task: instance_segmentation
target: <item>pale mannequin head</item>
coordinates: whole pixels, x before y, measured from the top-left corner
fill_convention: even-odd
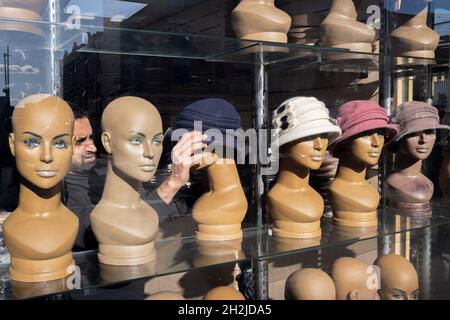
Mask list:
[[[13,132],[10,134],[9,139],[10,150],[16,159],[16,166],[23,179],[32,184],[42,189],[49,189],[54,187],[61,182],[65,175],[69,172],[73,149],[73,125],[74,117],[71,109],[67,103],[58,97],[49,95],[37,94],[28,97],[19,102],[15,108],[12,117]]]
[[[162,151],[162,145],[163,137],[161,116],[156,108],[149,102],[141,98],[128,96],[113,100],[105,109],[103,113],[101,122],[103,131],[101,137],[103,145],[106,151],[111,157],[111,161],[112,169],[119,175],[126,178],[142,182],[149,182],[154,175],[160,159]]]

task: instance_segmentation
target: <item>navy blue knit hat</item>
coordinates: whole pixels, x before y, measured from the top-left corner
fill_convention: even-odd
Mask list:
[[[194,121],[201,121],[202,131],[204,133],[209,129],[218,129],[223,135],[225,141],[216,141],[213,143],[220,145],[228,145],[235,148],[235,139],[225,139],[226,129],[236,130],[241,128],[241,118],[233,105],[224,99],[218,98],[209,98],[205,99],[199,100],[185,107],[180,114],[175,128],[183,128],[193,132],[194,128]],[[233,142],[233,146],[229,144]]]

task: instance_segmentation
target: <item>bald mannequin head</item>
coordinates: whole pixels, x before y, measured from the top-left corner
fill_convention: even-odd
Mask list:
[[[285,288],[285,298],[288,300],[336,300],[336,290],[333,281],[329,275],[318,269],[306,268],[301,270],[296,271],[290,275],[286,281]]]
[[[212,289],[203,297],[203,300],[245,300],[245,298],[240,292],[233,288],[224,286],[220,286]]]
[[[407,259],[402,256],[393,254],[388,254],[377,259],[374,264],[380,268],[381,280],[381,289],[379,290],[379,294],[382,300],[415,300],[417,299],[419,284],[417,272],[411,263]]]
[[[17,169],[23,178],[34,185],[43,189],[50,189],[59,183],[69,171],[73,147],[73,127],[74,115],[69,105],[63,100],[55,96],[39,94],[29,96],[18,103],[15,108],[12,117],[13,132],[9,135],[9,143],[11,152],[15,156]]]
[[[177,293],[168,291],[162,291],[151,295],[145,298],[145,300],[185,300],[183,296]]]
[[[162,151],[162,143],[163,137],[161,116],[155,106],[141,98],[128,96],[119,98],[111,102],[104,110],[101,121],[102,125],[102,143],[107,153],[111,155],[111,163],[114,171],[122,176],[143,182],[149,181],[153,177],[160,159]]]
[[[333,264],[332,269],[332,278],[336,287],[336,296],[337,300],[373,300],[377,299],[377,290],[378,278],[373,268],[369,267],[369,265],[357,259],[348,257],[338,258]]]

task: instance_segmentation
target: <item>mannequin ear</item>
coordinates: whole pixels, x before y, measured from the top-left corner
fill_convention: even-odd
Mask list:
[[[101,136],[101,140],[104,148],[107,153],[110,154],[112,153],[111,144],[111,137],[109,132],[102,132]]]
[[[9,139],[9,144],[10,150],[13,156],[15,157],[15,152],[14,139],[15,141],[14,136],[14,135],[15,134],[11,133],[9,135],[8,141]]]
[[[359,298],[359,292],[356,290],[351,290],[353,291],[349,292],[348,296],[348,300],[358,300]]]

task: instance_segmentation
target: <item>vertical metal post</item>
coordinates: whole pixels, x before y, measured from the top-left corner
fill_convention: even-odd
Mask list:
[[[427,227],[418,234],[418,262],[419,286],[420,290],[419,295],[421,300],[429,300],[431,292],[430,293],[431,283],[431,228]]]
[[[266,103],[267,95],[267,75],[264,63],[263,49],[262,46],[258,46],[259,53],[257,55],[257,60],[254,66],[254,74],[255,106],[254,110],[255,120],[255,127],[257,132],[258,146],[258,155],[260,154],[259,150],[261,145],[260,139],[267,138],[259,134],[260,130],[265,127],[266,121],[267,107]],[[255,259],[253,263],[255,291],[255,298],[259,300],[264,300],[268,299],[268,261],[264,259]],[[254,180],[254,198],[257,216],[257,224],[258,228],[262,228],[264,224],[264,219],[263,215],[265,211],[263,207],[263,201],[264,187],[261,172],[261,165],[259,157],[258,158]],[[257,244],[258,257],[264,255],[266,251],[266,247],[264,230],[258,231]]]
[[[51,80],[50,78],[51,84],[51,91],[53,95],[58,95],[59,91],[59,67],[58,62],[56,59],[56,53],[58,41],[58,31],[56,23],[58,22],[58,11],[59,9],[58,4],[59,0],[49,0],[49,19],[51,23],[50,26],[50,68],[51,76],[50,74]]]
[[[394,61],[389,51],[389,36],[391,29],[390,4],[392,3],[388,0],[380,0],[381,15],[379,40],[380,44],[379,69],[379,91],[380,103],[385,109],[387,114],[391,115],[394,93],[394,74],[393,76]],[[379,167],[378,182],[379,180],[379,190],[382,197],[381,200],[381,209],[379,215],[379,221],[383,227],[387,222],[386,219],[387,215],[386,213],[387,203],[383,188],[383,182],[387,173],[390,162],[386,153],[383,153]],[[390,236],[383,236],[378,239],[379,252],[382,254],[387,254],[391,252],[391,242],[392,240]]]

